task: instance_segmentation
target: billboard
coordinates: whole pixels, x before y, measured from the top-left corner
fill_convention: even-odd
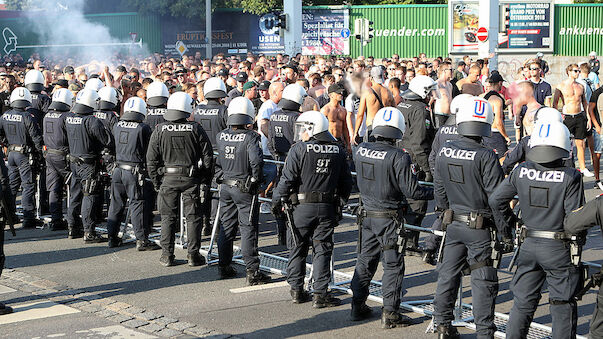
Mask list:
[[[535,50],[553,52],[553,29],[554,7],[550,0],[535,0],[523,2],[501,1],[499,9],[499,19],[498,52],[527,52],[531,53]],[[479,44],[476,35],[479,24],[479,1],[449,1],[449,24],[450,36],[449,47],[450,53],[477,53]]]
[[[349,9],[304,9],[302,13],[302,55],[348,55],[350,50],[349,45],[349,41],[351,33],[349,27]]]

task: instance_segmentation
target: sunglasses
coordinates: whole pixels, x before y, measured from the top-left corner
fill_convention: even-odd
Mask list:
[[[540,70],[540,68],[530,68],[530,70]]]
[[[581,72],[579,71],[581,70],[575,69],[573,70],[572,71],[572,72],[577,73]]]
[[[389,71],[394,71],[397,69],[393,68],[388,68]]]

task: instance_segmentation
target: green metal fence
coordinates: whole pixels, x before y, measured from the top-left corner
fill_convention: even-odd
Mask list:
[[[555,5],[555,31],[554,52],[557,55],[570,56],[587,56],[591,51],[595,51],[599,54],[603,52],[603,4],[575,4],[571,5]]]

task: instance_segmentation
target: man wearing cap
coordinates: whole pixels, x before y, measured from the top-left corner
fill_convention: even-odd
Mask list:
[[[259,96],[260,104],[262,104],[269,100],[270,98],[269,88],[271,84],[271,82],[267,80],[260,82],[257,88]]]
[[[591,51],[589,55],[589,64],[591,67],[591,72],[595,73],[598,77],[600,66],[600,62],[597,58],[597,55],[595,51]]]
[[[237,83],[237,87],[228,92],[228,95],[225,104],[228,105],[232,99],[236,97],[243,96],[243,86],[247,83],[248,77],[247,73],[243,72],[239,72],[235,77],[236,83]]]
[[[116,69],[116,75],[113,83],[113,87],[116,88],[121,88],[121,82],[123,78],[127,73],[127,72],[126,68],[122,65],[118,65]]]
[[[383,86],[384,80],[384,69],[380,66],[376,66],[371,68],[370,75],[369,89],[365,90],[361,98],[358,113],[356,119],[353,139],[355,140],[366,116],[367,133],[365,135],[365,141],[370,141],[370,137],[372,121],[378,110],[384,107],[392,107],[396,105],[392,95],[388,89]]]
[[[504,124],[504,110],[506,106],[504,98],[500,93],[504,79],[497,71],[493,71],[487,81],[490,85],[490,91],[482,96],[488,101],[492,107],[494,115],[494,120],[491,126],[492,134],[483,138],[483,145],[494,150],[500,160],[505,154],[508,149],[507,145],[510,141],[510,139],[506,132]]]
[[[260,107],[262,103],[257,96],[257,83],[253,81],[248,81],[250,82],[245,83],[243,87],[243,91],[244,95],[243,96],[250,100],[252,103],[256,111],[259,110]]]
[[[351,152],[351,147],[349,138],[349,134],[347,130],[346,117],[346,110],[341,104],[343,100],[344,88],[338,84],[334,84],[328,87],[328,94],[330,99],[329,103],[324,106],[321,111],[327,118],[329,122],[329,126],[328,129],[332,136],[336,138],[338,142],[342,146],[347,150],[348,154]]]

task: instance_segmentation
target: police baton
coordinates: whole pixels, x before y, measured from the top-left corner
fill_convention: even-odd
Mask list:
[[[299,238],[301,237],[298,233],[294,223],[293,212],[292,206],[291,206],[290,202],[287,201],[286,198],[282,198],[281,201],[283,206],[283,210],[286,217],[288,227],[289,227],[291,234],[294,246],[297,247],[300,242]]]

